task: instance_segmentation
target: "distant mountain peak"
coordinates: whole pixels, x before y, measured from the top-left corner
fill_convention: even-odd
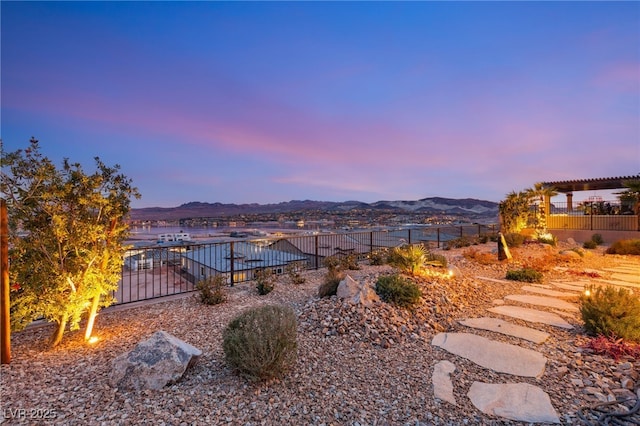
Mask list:
[[[372,203],[367,203],[355,200],[336,202],[305,200],[294,200],[272,204],[223,204],[218,202],[212,203],[196,201],[185,203],[177,207],[169,208],[156,207],[135,209],[131,209],[131,220],[175,220],[187,218],[229,216],[244,214],[277,214],[310,211],[317,210],[322,211],[347,212],[355,209],[359,210],[384,211],[394,212],[398,214],[416,213],[429,214],[449,214],[458,215],[462,214],[486,216],[497,216],[498,210],[498,203],[468,198],[464,199],[456,199],[440,197],[431,197],[418,200],[379,201]]]

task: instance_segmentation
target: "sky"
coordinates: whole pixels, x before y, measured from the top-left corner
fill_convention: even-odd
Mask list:
[[[131,207],[173,207],[189,201],[268,204],[296,200],[343,201],[417,200],[428,197],[473,198],[498,202],[510,192],[532,187],[536,182],[624,176],[640,174],[640,2],[16,2],[1,1],[1,137],[5,153],[26,148],[32,136],[39,140],[42,152],[59,166],[65,157],[90,169],[96,156],[109,166],[118,164],[142,195]]]

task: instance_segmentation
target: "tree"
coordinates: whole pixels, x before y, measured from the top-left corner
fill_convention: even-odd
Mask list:
[[[128,178],[119,172],[120,166],[108,167],[99,158],[95,157],[96,172],[87,175],[79,163],[71,163],[65,157],[61,170],[40,153],[39,142],[32,138],[27,149],[6,154],[1,160],[0,188],[6,199],[9,211],[11,275],[12,288],[11,319],[14,330],[22,328],[41,316],[57,325],[50,341],[52,346],[59,344],[67,327],[77,330],[83,314],[89,313],[85,338],[89,339],[98,308],[112,304],[111,291],[116,290],[123,261],[123,243],[129,230],[123,219],[129,213],[130,197],[141,197]]]
[[[526,189],[525,193],[529,198],[529,202],[537,201],[539,206],[535,218],[535,228],[539,231],[546,232],[547,226],[547,215],[549,214],[550,204],[549,199],[559,194],[554,187],[547,187],[540,183],[536,183],[533,188]]]
[[[529,194],[526,192],[517,192],[513,191],[508,194],[504,200],[499,203],[499,213],[501,224],[501,229],[504,234],[515,233],[520,231],[527,226],[529,214],[529,208],[531,199]]]

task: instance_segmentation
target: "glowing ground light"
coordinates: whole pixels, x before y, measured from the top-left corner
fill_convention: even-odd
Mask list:
[[[99,340],[99,338],[95,336],[94,336],[92,337],[88,340],[89,345],[90,344],[94,344],[98,342]]]
[[[584,292],[584,295],[587,297],[589,297],[591,294],[590,290],[588,289],[587,288]]]

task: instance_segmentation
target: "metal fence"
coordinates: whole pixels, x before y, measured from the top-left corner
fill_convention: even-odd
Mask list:
[[[623,203],[619,200],[615,201],[587,201],[569,204],[565,202],[551,202],[550,209],[546,224],[548,229],[579,230],[587,230],[636,231],[640,230],[640,223],[638,219],[638,215],[634,215],[633,204]]]
[[[464,237],[475,237],[494,234],[499,230],[496,224],[410,228],[309,235],[297,235],[274,238],[247,239],[219,242],[196,243],[189,241],[161,244],[151,244],[146,247],[139,247],[127,251],[118,288],[112,295],[118,305],[195,291],[199,281],[215,275],[223,275],[229,285],[254,279],[255,271],[267,268],[278,274],[284,274],[289,267],[298,270],[317,269],[323,266],[324,259],[330,256],[355,255],[360,261],[376,250],[421,243],[430,248],[438,248],[449,241]]]

